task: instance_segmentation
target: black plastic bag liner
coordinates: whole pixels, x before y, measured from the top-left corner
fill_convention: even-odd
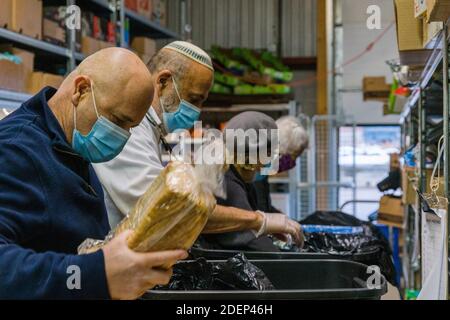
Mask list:
[[[155,290],[178,290],[182,291],[201,290],[257,290],[262,291],[275,289],[271,282],[266,276],[263,271],[248,261],[243,254],[238,254],[225,262],[213,264],[207,262],[203,257],[195,261],[178,264],[174,267],[173,276],[169,285],[157,287]]]
[[[174,267],[173,275],[169,285],[160,288],[160,289],[173,290],[207,290],[212,287],[213,279],[213,266],[204,259],[202,258],[193,261],[188,263],[178,264]]]
[[[221,290],[257,290],[261,291],[268,290],[274,290],[274,287],[263,271],[248,261],[243,254],[239,254],[222,264],[218,264],[213,268],[214,288]]]
[[[378,285],[368,287],[368,283],[374,284],[370,278],[373,274],[369,273],[366,265],[350,261],[340,260],[251,260],[251,263],[260,268],[277,289],[273,290],[192,290],[188,291],[170,290],[150,290],[141,299],[148,300],[175,300],[179,301],[192,300],[204,301],[209,300],[247,300],[291,300],[306,299],[310,300],[351,299],[378,299],[387,292],[387,285],[385,277],[381,276]],[[223,264],[223,261],[209,261],[213,268],[219,264]],[[183,264],[192,262],[181,261],[177,264]]]
[[[392,256],[392,251],[389,243],[382,234],[373,224],[362,221],[350,215],[341,212],[333,211],[318,211],[299,222],[303,225],[347,226],[358,227],[363,227],[363,234],[349,234],[315,233],[305,233],[305,245],[303,250],[309,252],[327,253],[336,256],[351,256],[357,254],[361,257],[364,257],[364,253],[370,253],[378,251],[379,255],[367,255],[368,259],[364,261],[357,261],[369,265],[376,265],[380,267],[381,271],[392,284],[397,285],[395,269]]]

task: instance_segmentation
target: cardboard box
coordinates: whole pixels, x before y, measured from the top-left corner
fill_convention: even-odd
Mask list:
[[[414,12],[415,18],[420,18],[426,15],[427,11],[427,0],[414,0]]]
[[[152,20],[158,23],[162,26],[167,26],[167,1],[165,0],[153,0],[152,9],[152,15],[151,20]]]
[[[427,22],[446,22],[450,16],[450,0],[427,0]]]
[[[27,83],[27,92],[34,95],[44,88],[44,87],[48,86],[58,89],[64,79],[64,77],[58,75],[41,72],[34,72],[29,75]]]
[[[391,171],[396,170],[401,168],[400,161],[400,155],[397,153],[393,153],[391,154],[390,155],[390,169]]]
[[[5,52],[7,52],[14,55],[19,57],[22,59],[22,63],[26,71],[32,72],[34,69],[34,62],[35,54],[32,52],[27,51],[22,49],[15,48],[12,44],[0,44],[0,53]]]
[[[0,89],[10,90],[20,92],[25,92],[26,87],[26,83],[28,72],[23,64],[17,64],[11,61],[1,59],[0,55]]]
[[[137,4],[138,0],[125,0],[125,6],[126,8],[131,10],[137,12],[138,2]]]
[[[150,0],[137,0],[137,13],[149,19],[151,19],[152,15],[152,1]]]
[[[116,44],[105,41],[98,40],[97,39],[98,43],[99,50],[108,48],[113,47],[115,47],[115,45]]]
[[[383,196],[380,200],[380,205],[378,213],[378,223],[383,224],[395,226],[400,228],[403,226],[404,214],[404,207],[400,198],[389,196]]]
[[[433,49],[434,45],[434,41],[439,33],[444,27],[444,23],[442,22],[432,22],[430,23],[424,23],[423,26],[423,34],[424,48],[428,48]]]
[[[419,50],[423,48],[423,19],[416,19],[414,16],[414,2],[410,0],[395,0],[395,8],[397,31],[397,40],[399,51],[415,50]]]
[[[382,101],[386,101],[389,97],[391,90],[391,85],[386,83],[386,77],[365,77],[363,80],[363,91],[364,101],[373,100]]]
[[[134,37],[132,41],[131,49],[132,47],[132,49],[140,54],[150,55],[154,55],[157,51],[157,44],[155,40],[145,37]]]
[[[11,29],[19,33],[38,39],[42,39],[42,31],[43,9],[43,4],[42,0],[12,0],[12,14]]]
[[[410,67],[411,68],[418,69],[425,66],[427,62],[433,51],[434,50],[421,49],[421,50],[399,51],[400,62],[402,65],[406,65]]]
[[[11,24],[12,16],[12,0],[1,0],[0,3],[0,27],[4,28],[5,27],[9,28]]]
[[[88,56],[100,50],[100,43],[98,40],[91,37],[85,36],[83,36],[82,39],[81,49],[82,53],[86,56]]]
[[[66,42],[66,30],[60,26],[58,22],[43,18],[43,40],[52,43],[63,46],[65,46]]]

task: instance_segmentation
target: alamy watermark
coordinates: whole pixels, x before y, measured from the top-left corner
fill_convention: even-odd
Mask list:
[[[65,10],[65,23],[68,30],[81,30],[81,10],[79,6],[75,5],[70,5],[72,6],[67,6]]]
[[[370,16],[368,16],[366,24],[368,29],[371,30],[380,30],[382,29],[381,16],[381,10],[380,6],[376,5],[371,5],[367,7],[366,13]]]
[[[188,130],[178,130],[174,132],[176,140],[180,141],[173,149],[171,156],[171,160],[177,160],[196,165],[232,165],[242,165],[261,170],[261,175],[271,175],[277,173],[279,168],[279,129],[250,129],[246,130],[240,129],[235,130],[227,129],[223,132],[217,129],[204,129],[201,121],[197,121],[194,126],[195,132],[202,132],[202,143],[195,144],[192,150],[190,143],[192,139]]]
[[[81,290],[81,270],[79,266],[75,265],[71,265],[67,267],[66,273],[69,275],[67,279],[66,284],[68,290]]]
[[[371,290],[380,290],[381,288],[382,277],[380,267],[375,265],[368,267],[366,273],[370,275],[369,276],[366,282],[366,287]]]

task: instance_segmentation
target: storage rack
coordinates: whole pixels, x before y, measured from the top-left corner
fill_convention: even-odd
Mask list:
[[[87,1],[75,0],[63,0],[59,1],[51,1],[51,5],[78,5],[82,8],[89,8],[100,14],[109,16],[111,21],[115,24],[118,31],[116,41],[118,45],[125,47],[125,21],[128,19],[130,23],[130,35],[134,36],[143,35],[156,39],[180,39],[180,36],[175,32],[143,17],[125,7],[125,0],[91,0]],[[40,40],[29,37],[4,28],[0,28],[0,41],[7,41],[24,49],[32,51],[44,57],[51,59],[50,61],[59,60],[66,64],[66,70],[69,72],[75,68],[78,63],[82,61],[85,57],[82,53],[76,51],[75,44],[75,31],[67,30],[68,46],[64,47],[56,45]],[[0,89],[0,106],[12,110],[20,106],[20,104],[30,98],[31,95]]]
[[[181,39],[180,35],[173,31],[143,17],[125,7],[125,0],[92,0],[86,1],[74,0],[51,1],[60,5],[78,5],[82,8],[88,8],[104,16],[109,15],[110,19],[117,26],[117,46],[126,47],[125,36],[125,26],[128,18],[130,26],[130,35],[135,36],[143,35],[155,39]],[[57,57],[65,61],[68,71],[72,70],[86,57],[81,53],[76,51],[75,45],[75,31],[67,30],[69,46],[65,47],[59,46],[23,35],[7,29],[0,28],[0,41],[5,40],[11,42],[20,47],[52,58]],[[253,104],[237,104],[230,107],[215,106],[203,108],[203,114],[213,114],[223,119],[229,120],[235,114],[246,111],[258,111],[270,114],[282,114],[297,115],[297,106],[295,100],[287,103]],[[297,190],[297,181],[301,170],[297,169],[291,171],[288,177],[276,177],[269,180],[270,184],[288,186],[289,196],[290,213],[294,218],[297,214],[298,203]],[[0,108],[14,110],[31,97],[29,94],[10,91],[0,89]],[[167,155],[163,155],[163,160],[167,160]]]
[[[431,142],[426,132],[430,127],[426,119],[431,107],[427,101],[431,94],[430,88],[433,77],[442,77],[443,88],[442,101],[442,131],[445,149],[442,161],[444,170],[443,178],[445,187],[444,193],[445,199],[450,200],[450,126],[449,71],[449,35],[447,22],[437,38],[436,44],[429,57],[418,84],[412,89],[412,93],[405,105],[402,113],[400,123],[402,127],[402,150],[406,151],[409,147],[417,143],[419,151],[418,168],[419,180],[416,187],[422,193],[426,193],[426,148]],[[406,230],[404,252],[404,268],[407,289],[420,288],[419,276],[421,269],[420,256],[416,243],[414,247],[414,238],[419,238],[420,247],[424,245],[422,237],[420,236],[422,204],[418,196],[416,204],[405,207]],[[449,218],[445,227],[445,241],[444,258],[448,266],[448,242]],[[449,280],[447,276],[447,294]],[[447,204],[447,214],[450,212]]]

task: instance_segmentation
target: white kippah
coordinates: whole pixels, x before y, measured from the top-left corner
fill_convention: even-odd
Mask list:
[[[164,49],[168,49],[173,50],[180,53],[193,60],[201,64],[214,71],[212,61],[209,55],[203,50],[197,46],[191,43],[183,41],[176,41],[171,43],[164,47]]]

